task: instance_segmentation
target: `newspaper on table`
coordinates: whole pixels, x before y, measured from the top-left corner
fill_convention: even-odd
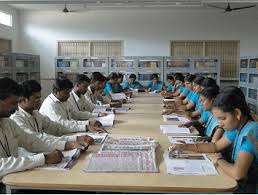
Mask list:
[[[95,118],[96,120],[102,123],[103,127],[108,127],[106,128],[113,127],[114,120],[115,116],[114,114],[108,114],[108,115],[103,117],[99,117]]]
[[[93,111],[93,113],[102,113],[113,114],[114,112],[114,110],[112,108],[104,106],[96,106]]]
[[[196,143],[201,142],[202,138],[201,136],[191,136],[185,135],[187,136],[168,136],[168,138],[170,142],[170,143],[175,144],[192,144]]]
[[[93,154],[92,155],[90,159],[88,164],[84,169],[85,172],[138,172],[142,173],[145,172],[149,173],[158,172],[158,169],[156,163],[155,155],[155,151],[151,150],[149,151],[112,151]]]
[[[36,169],[53,170],[67,170],[71,169],[74,164],[79,157],[80,155],[81,150],[79,149],[72,149],[74,150],[62,151],[64,157],[63,157],[61,162],[56,164],[53,164],[45,165],[41,167],[37,167]]]
[[[110,151],[122,150],[129,151],[140,151],[155,150],[158,145],[158,143],[154,140],[150,138],[138,137],[124,137],[118,138],[108,137],[105,141],[101,149],[101,152]]]
[[[126,99],[126,97],[125,93],[112,93],[111,95],[111,99],[114,100],[122,100]]]
[[[102,144],[105,140],[108,135],[107,133],[94,133],[84,132],[80,132],[75,134],[77,136],[83,136],[87,135],[93,138],[94,140],[94,144]]]
[[[168,121],[183,122],[190,122],[190,120],[183,116],[171,115],[162,115],[164,121]]]
[[[166,168],[168,174],[177,175],[195,175],[199,176],[210,175],[218,175],[218,173],[213,163],[209,160],[205,154],[178,154],[174,152],[164,152],[164,157]]]
[[[189,129],[190,128],[186,128],[178,127],[178,125],[160,125],[160,129],[163,134],[189,134],[191,133]]]
[[[129,111],[129,107],[121,107],[119,108],[113,108],[114,112],[117,113],[127,113]]]

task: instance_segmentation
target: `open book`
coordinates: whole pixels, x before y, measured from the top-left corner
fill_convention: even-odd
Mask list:
[[[114,110],[112,108],[104,106],[96,106],[93,111],[93,113],[102,113],[113,114],[114,112]]]
[[[87,135],[92,137],[94,140],[94,144],[102,144],[108,135],[107,133],[92,133],[84,132],[80,132],[75,134],[77,136],[83,136]]]
[[[180,175],[218,175],[218,173],[215,167],[211,161],[209,160],[205,154],[179,154],[172,152],[165,152],[164,154],[164,158],[166,166],[167,174]]]

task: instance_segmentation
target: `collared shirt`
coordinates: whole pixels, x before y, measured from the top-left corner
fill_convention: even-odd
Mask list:
[[[96,106],[97,104],[98,106],[98,102],[100,102],[104,104],[109,104],[111,100],[106,96],[102,96],[102,95],[97,93],[93,93],[90,86],[89,86],[87,91],[84,96],[85,96],[85,100],[87,105],[87,108],[92,112]]]
[[[47,144],[37,137],[33,135],[29,134],[23,130],[13,121],[9,118],[0,118],[0,136],[1,142],[5,148],[0,147],[0,157],[1,155],[0,164],[0,178],[7,174],[34,168],[45,164],[45,160],[43,152],[49,152],[55,149],[63,149],[54,143]],[[31,152],[40,153],[32,156],[22,157],[18,157],[18,146],[26,149]],[[11,155],[7,155],[7,153],[10,154]]]
[[[28,133],[32,134],[43,140],[46,140],[46,143],[50,142],[54,143],[55,142],[64,141],[75,141],[77,140],[77,136],[62,136],[63,135],[74,131],[71,129],[69,129],[62,125],[56,122],[50,120],[47,116],[43,116],[43,115],[38,112],[40,111],[35,110],[30,114],[20,107],[19,108],[10,118],[14,121],[15,121],[18,126]],[[55,137],[57,136],[61,136],[63,137]],[[65,142],[63,144],[63,146],[65,146]]]
[[[89,119],[90,118],[98,117],[98,113],[92,113],[87,110],[87,108],[89,109],[84,95],[82,95],[79,97],[73,90],[70,92],[70,96],[68,100],[71,104],[74,107],[72,108],[78,112],[81,112],[85,114],[85,117]]]
[[[81,131],[85,131],[86,129],[86,125],[90,124],[89,123],[89,122],[86,118],[85,114],[80,113],[73,109],[72,105],[68,101],[64,102],[62,102],[55,97],[54,94],[51,93],[43,102],[39,111],[42,115],[47,116],[52,120],[64,126],[69,129],[73,129],[73,132]]]

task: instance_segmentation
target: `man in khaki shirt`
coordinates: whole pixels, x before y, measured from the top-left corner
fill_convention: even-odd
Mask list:
[[[62,159],[63,155],[59,150],[67,149],[82,148],[86,143],[81,142],[77,144],[66,144],[66,141],[61,141],[53,143],[49,142],[47,145],[45,142],[49,140],[42,140],[38,138],[38,137],[28,133],[20,128],[15,122],[8,118],[12,114],[14,113],[17,108],[17,104],[18,98],[21,92],[21,88],[16,82],[11,79],[7,78],[0,78],[0,158],[0,180],[4,175],[15,172],[22,171],[47,164],[52,164],[59,163]],[[23,157],[18,157],[18,147],[22,147],[31,152],[39,154]],[[51,152],[47,154],[43,154],[43,152]]]

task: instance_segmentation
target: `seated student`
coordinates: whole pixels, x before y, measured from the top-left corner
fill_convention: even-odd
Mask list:
[[[164,85],[162,81],[159,81],[159,77],[158,74],[152,74],[151,80],[149,82],[148,80],[147,87],[147,91],[150,92],[157,92],[155,93],[161,92],[162,89]]]
[[[21,84],[22,89],[22,93],[19,99],[18,105],[18,109],[10,118],[15,121],[17,125],[25,131],[43,140],[49,140],[45,143],[50,144],[57,143],[60,141],[70,141],[65,143],[68,145],[76,145],[80,144],[80,141],[84,142],[90,146],[93,142],[93,138],[89,136],[62,136],[63,135],[69,133],[73,131],[73,129],[68,129],[64,126],[52,121],[46,116],[41,115],[38,110],[40,108],[41,102],[40,97],[41,99],[41,86],[37,81],[33,80],[28,80]],[[55,137],[57,136],[61,136],[63,137]]]
[[[134,89],[142,90],[145,88],[137,81],[136,80],[136,75],[134,74],[130,74],[128,81],[126,81],[124,85],[124,89],[129,89],[133,90]]]
[[[113,84],[112,85],[112,89],[113,93],[119,93],[126,92],[123,88],[122,86],[123,80],[124,75],[120,73],[118,73],[117,76],[118,76],[117,83]]]
[[[215,80],[211,78],[207,77],[208,78],[204,78],[202,82],[200,83],[201,89],[202,90],[209,87],[218,87]],[[195,107],[195,111],[188,113],[188,116],[194,118],[200,117],[203,111],[202,105],[200,101],[198,101]]]
[[[213,103],[212,113],[218,120],[221,128],[225,129],[225,133],[221,139],[214,143],[191,144],[183,144],[181,145],[175,144],[169,147],[170,150],[187,151],[192,151],[204,153],[211,153],[220,152],[233,145],[231,160],[230,162],[223,159],[220,153],[211,155],[208,157],[227,174],[234,179],[238,181],[238,186],[237,193],[255,193],[257,182],[258,170],[257,172],[258,158],[258,153],[256,147],[257,139],[258,123],[251,120],[249,108],[244,98],[238,95],[238,93],[233,93],[230,91],[220,93],[216,98]]]
[[[113,92],[112,86],[116,85],[118,82],[118,76],[117,74],[113,72],[114,73],[111,73],[108,77],[108,81],[106,82],[104,90],[105,94],[111,96]]]
[[[192,90],[192,83],[195,78],[195,75],[189,74],[186,76],[185,75],[184,82],[184,87],[178,98],[182,100],[184,100]]]
[[[71,92],[70,91],[70,96],[68,100],[76,111],[85,113],[85,117],[87,118],[91,118],[105,116],[107,115],[104,113],[93,113],[89,112],[90,108],[87,108],[88,106],[87,102],[86,104],[85,96],[84,96],[90,84],[90,80],[86,75],[82,74],[77,74],[76,77],[75,84]]]
[[[219,140],[222,136],[224,132],[224,130],[220,128],[219,129],[219,124],[217,118],[211,113],[212,107],[213,102],[219,92],[219,87],[209,87],[204,89],[203,89],[200,94],[200,100],[203,107],[204,111],[202,114],[202,117],[197,121],[192,121],[178,126],[183,127],[188,127],[192,126],[196,127],[199,131],[201,135],[207,136],[211,142],[215,142]]]
[[[53,86],[53,91],[43,102],[39,111],[42,115],[47,116],[52,120],[64,126],[69,129],[71,129],[75,132],[82,131],[92,131],[103,132],[107,131],[102,127],[102,124],[98,121],[91,119],[92,120],[87,120],[87,116],[83,112],[79,112],[74,109],[73,108],[71,104],[67,101],[70,95],[71,89],[73,88],[73,84],[72,83],[69,79],[65,78],[57,78]]]
[[[21,90],[20,86],[16,82],[11,79],[7,78],[0,78],[0,141],[1,145],[0,150],[0,165],[1,163],[0,172],[0,178],[10,173],[18,172],[30,169],[41,166],[45,164],[55,164],[61,162],[63,156],[60,151],[54,149],[64,149],[64,143],[52,143],[50,142],[46,143],[47,140],[44,141],[33,135],[28,133],[23,130],[12,120],[8,118],[17,108],[18,97],[19,97]],[[31,156],[21,157],[18,156],[18,147],[22,147],[33,153],[39,153]],[[51,152],[45,154],[42,152]],[[71,147],[66,149],[72,149]]]
[[[167,78],[168,85],[166,87],[166,91],[171,92],[172,92],[174,87],[175,81],[174,77],[172,75],[168,75]]]
[[[111,100],[103,97],[102,95],[102,91],[103,92],[106,80],[106,77],[99,72],[93,72],[92,74],[91,83],[86,93],[85,94],[85,99],[87,104],[87,108],[89,108],[91,112],[93,111],[97,104],[98,106],[99,102],[102,104],[110,104],[111,107],[121,107],[121,103],[119,102],[111,102]]]
[[[175,73],[174,77],[175,79],[175,83],[172,91],[168,91],[164,94],[162,94],[163,96],[167,98],[176,97],[180,95],[180,94],[184,89],[184,77],[182,73]]]

